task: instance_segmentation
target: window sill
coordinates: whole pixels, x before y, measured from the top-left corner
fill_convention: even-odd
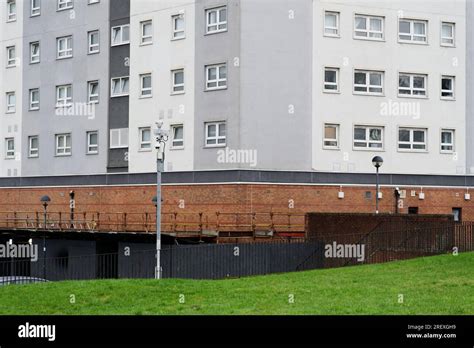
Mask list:
[[[100,50],[96,51],[88,52],[88,55],[93,55],[101,53],[100,52]]]
[[[340,148],[338,147],[329,147],[323,146],[323,150],[329,150],[336,151],[340,151]]]
[[[377,42],[386,42],[385,38],[380,39],[376,38],[363,37],[353,36],[353,39],[356,40],[368,41]]]
[[[70,157],[73,155],[71,154],[56,154],[55,157]]]
[[[338,90],[327,90],[323,89],[323,93],[328,94],[340,94],[342,93]]]
[[[154,96],[152,95],[141,95],[140,94],[139,99],[150,99]]]
[[[125,97],[129,97],[129,94],[121,94],[119,95],[111,95],[110,98],[116,98]]]
[[[31,112],[37,111],[40,111],[40,108],[31,108],[27,110]]]
[[[139,44],[140,47],[153,45],[153,41],[149,42],[143,42]]]
[[[226,30],[219,30],[210,32],[206,31],[205,36],[209,36],[219,34],[228,32],[228,29],[224,29]]]
[[[411,41],[400,40],[399,38],[398,43],[401,44],[410,44],[426,46],[430,45],[428,43],[428,42]]]
[[[152,151],[152,149],[150,148],[148,149],[139,149],[138,152],[143,153],[153,152]]]
[[[15,65],[7,65],[6,68],[8,69],[17,67],[16,63]]]
[[[452,98],[448,97],[440,97],[440,100],[445,101],[456,101],[456,98],[454,97],[450,97]]]
[[[30,18],[38,17],[42,14],[40,13],[36,14],[32,14],[31,13]]]
[[[128,45],[131,43],[129,42],[125,42],[123,43],[111,44],[111,47],[115,47],[119,46]]]
[[[74,57],[72,56],[67,56],[65,57],[57,57],[56,60],[62,60],[71,59]]]
[[[92,156],[97,155],[100,153],[98,152],[89,152],[91,153],[86,153],[87,156]]]
[[[371,93],[357,92],[353,91],[353,95],[360,96],[366,96],[381,97],[385,97],[385,94],[383,93],[381,94]]]
[[[440,151],[440,154],[443,155],[451,155],[455,154],[455,151]]]
[[[40,62],[41,61],[36,61],[34,62],[30,61],[29,64],[32,65],[39,64]]]
[[[228,89],[227,85],[226,87],[214,88],[209,89],[207,88],[203,91],[205,92],[209,92],[220,91],[227,90]]]
[[[184,146],[178,146],[180,147],[176,146],[178,147],[170,147],[170,151],[175,151],[184,150]]]
[[[208,149],[223,148],[227,147],[227,144],[220,144],[216,145],[206,145],[205,144],[204,149]]]
[[[359,148],[353,147],[352,149],[353,151],[357,151],[374,152],[385,152],[385,149],[383,148]]]
[[[333,35],[324,33],[323,36],[323,37],[334,38],[341,38],[341,36],[339,35]]]
[[[29,154],[27,158],[31,159],[35,159],[39,158],[38,154],[37,156],[30,156]]]
[[[185,93],[185,91],[180,91],[178,92],[171,92],[171,94],[169,95],[173,96],[180,95],[184,95]]]
[[[413,150],[401,149],[397,149],[397,152],[404,153],[416,153],[427,154],[430,152],[427,150]]]
[[[411,99],[429,99],[429,97],[425,95],[425,96],[410,95],[398,94],[397,96],[398,98]]]
[[[75,6],[71,6],[69,7],[61,8],[60,10],[59,7],[56,11],[56,12],[60,12],[73,9],[74,7]]]
[[[173,37],[172,36],[171,41],[178,41],[186,39],[186,36],[182,36],[184,37],[179,37],[175,38]]]
[[[456,45],[454,44],[440,44],[440,47],[451,48],[456,48]]]

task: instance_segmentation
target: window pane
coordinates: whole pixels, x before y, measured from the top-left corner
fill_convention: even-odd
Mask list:
[[[399,32],[402,33],[410,33],[410,22],[406,21],[399,21]]]
[[[336,83],[336,71],[330,70],[326,70],[325,73],[325,81],[328,82]]]
[[[382,84],[382,79],[381,74],[377,73],[371,73],[370,76],[370,84],[372,85],[381,86]]]
[[[328,27],[335,27],[337,26],[337,22],[336,15],[332,14],[326,14],[325,17],[325,25]]]
[[[92,145],[97,145],[98,143],[98,137],[97,133],[91,133],[89,137],[89,144]]]
[[[336,128],[336,127],[331,126],[327,126],[325,129],[325,138],[328,139],[336,139],[336,133],[337,135]]]
[[[362,17],[355,17],[355,25],[356,29],[365,30],[366,28],[366,18]]]
[[[354,77],[355,83],[355,84],[359,84],[364,85],[366,84],[366,74],[364,73],[355,73],[355,79]]]
[[[452,90],[452,79],[444,78],[442,80],[442,89],[445,90]]]
[[[414,33],[420,35],[424,35],[425,33],[425,24],[423,23],[414,23]]]
[[[142,81],[142,88],[151,88],[151,76],[143,76]]]
[[[425,138],[425,132],[423,131],[414,131],[414,142],[424,142]]]
[[[413,84],[414,88],[424,88],[425,86],[425,79],[424,77],[414,76],[413,79]]]
[[[410,87],[410,77],[406,75],[400,75],[399,78],[399,87],[403,87],[408,88]]]
[[[208,136],[211,137],[215,137],[216,135],[216,125],[209,125],[208,128]]]
[[[453,35],[453,27],[451,25],[447,24],[443,24],[442,27],[442,36],[445,37],[452,37]]]
[[[366,129],[364,128],[355,128],[354,131],[354,139],[359,140],[366,140]]]
[[[410,131],[408,130],[400,130],[399,133],[399,141],[405,142],[409,142],[410,140]]]
[[[376,31],[382,31],[382,20],[377,18],[371,18],[370,21],[370,29]]]
[[[130,27],[126,26],[124,27],[123,28],[122,39],[124,42],[129,41],[129,28]]]
[[[219,129],[219,136],[226,136],[226,125],[224,124],[220,124]]]
[[[180,71],[182,72],[177,72],[174,74],[175,80],[175,84],[183,84],[184,82],[184,72]]]
[[[450,132],[442,132],[441,141],[442,143],[447,144],[451,144],[452,142],[452,133]]]
[[[380,129],[370,129],[370,140],[379,141],[383,140],[382,139],[382,130]]]

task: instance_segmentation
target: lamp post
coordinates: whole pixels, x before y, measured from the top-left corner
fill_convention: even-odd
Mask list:
[[[372,160],[372,162],[374,166],[376,169],[376,214],[380,213],[379,212],[379,170],[383,163],[383,161],[382,157],[378,156],[375,156]]]
[[[43,244],[43,279],[46,279],[46,261],[45,263],[46,257],[46,242],[45,237],[47,221],[47,209],[48,205],[51,201],[50,197],[46,195],[45,195],[41,197],[40,202],[42,203],[44,210],[44,223]]]
[[[154,130],[155,140],[155,147],[157,150],[157,185],[156,196],[153,200],[156,206],[156,235],[157,233],[156,241],[156,257],[157,261],[155,273],[155,278],[160,280],[162,276],[161,259],[161,200],[161,174],[164,170],[165,146],[166,142],[168,139],[168,132],[162,129],[163,122],[156,123],[157,128]]]

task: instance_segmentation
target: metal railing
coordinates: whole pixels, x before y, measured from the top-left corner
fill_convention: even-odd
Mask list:
[[[162,217],[162,222],[161,226],[163,233],[178,236],[214,236],[231,237],[236,236],[259,237],[271,237],[277,235],[287,237],[304,237],[305,224],[304,219],[305,213],[295,213],[273,212],[266,213],[256,212],[240,212],[236,213],[218,212],[214,213],[192,212],[163,212]],[[119,232],[152,233],[156,232],[156,217],[154,212],[132,213],[85,212],[76,212],[72,220],[70,212],[47,212],[45,217],[43,212],[37,211],[33,212],[0,212],[0,230],[31,230],[106,232]]]

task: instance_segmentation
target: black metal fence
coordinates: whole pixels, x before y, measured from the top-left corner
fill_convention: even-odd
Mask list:
[[[231,244],[212,244],[179,246],[164,246],[161,254],[162,278],[218,279],[336,267],[351,265],[375,263],[448,253],[454,250],[461,252],[474,250],[474,231],[473,224],[458,224],[454,228],[441,225],[437,228],[393,231],[373,231],[366,233],[341,232],[335,235],[320,235],[314,239],[303,241],[282,240],[270,242]],[[35,263],[29,259],[12,259],[0,262],[0,284],[37,281],[44,279],[52,281],[122,278],[154,278],[156,267],[156,252],[151,244],[148,250],[126,250],[117,253],[55,258],[39,258]]]

